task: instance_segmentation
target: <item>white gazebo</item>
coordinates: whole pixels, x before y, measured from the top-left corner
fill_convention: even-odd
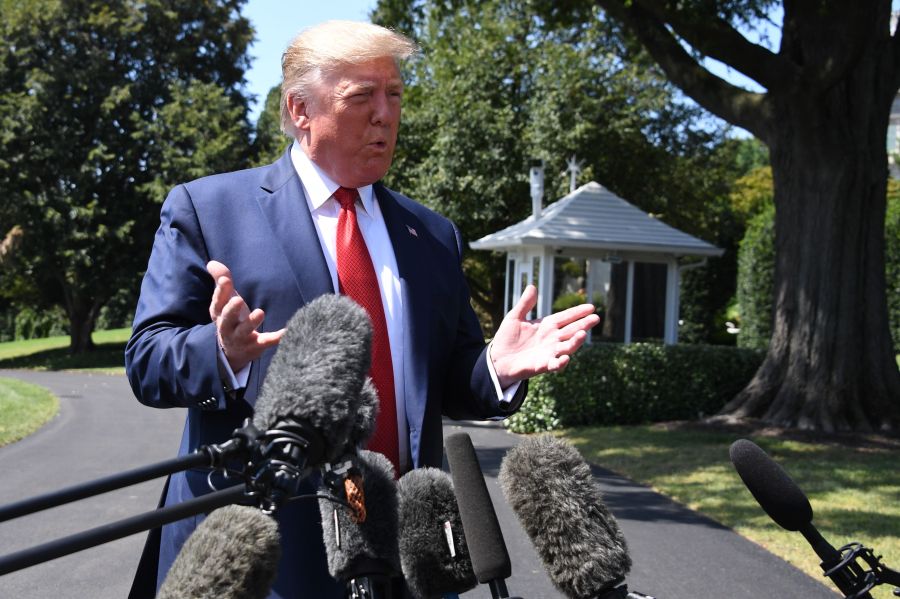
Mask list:
[[[535,283],[539,292],[537,317],[549,315],[554,298],[554,267],[556,258],[576,258],[584,261],[586,274],[583,289],[587,299],[609,287],[610,264],[621,264],[627,267],[625,291],[624,343],[632,342],[635,263],[665,264],[665,310],[662,337],[665,344],[677,344],[680,285],[681,271],[704,265],[708,256],[721,256],[724,250],[672,227],[649,215],[595,182],[585,184],[545,208],[540,207],[543,190],[542,168],[532,168],[533,214],[521,222],[472,242],[469,247],[479,250],[505,251],[507,255],[505,310],[509,309],[528,283]]]

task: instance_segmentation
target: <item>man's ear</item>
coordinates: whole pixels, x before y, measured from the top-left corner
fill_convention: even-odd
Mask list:
[[[308,131],[310,126],[309,103],[303,99],[296,96],[289,96],[286,101],[291,121],[297,130]]]

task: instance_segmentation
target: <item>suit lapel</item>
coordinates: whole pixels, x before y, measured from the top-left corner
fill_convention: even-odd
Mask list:
[[[291,268],[304,303],[308,303],[320,295],[335,292],[316,231],[299,178],[294,168],[288,151],[278,161],[271,165],[262,186],[263,194],[257,198],[257,203],[267,220],[275,241],[279,244]]]

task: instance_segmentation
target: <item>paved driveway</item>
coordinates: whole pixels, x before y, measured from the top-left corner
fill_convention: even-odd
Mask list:
[[[10,376],[45,386],[60,398],[60,414],[34,435],[0,450],[0,505],[173,457],[182,431],[183,413],[178,410],[153,410],[136,403],[123,376],[0,371],[0,376]],[[732,599],[755,599],[762,596],[833,599],[837,594],[729,530],[627,480],[596,467],[594,471],[604,491],[605,500],[617,517],[627,539],[634,564],[629,587],[665,599],[727,598]],[[127,594],[145,535],[137,535],[0,577],[0,596],[21,599],[70,598],[123,599]],[[5,554],[155,508],[162,481],[157,480],[0,524],[0,554]],[[444,433],[469,432],[478,451],[511,556],[514,575],[507,582],[511,594],[530,599],[561,598],[548,579],[532,547],[503,498],[496,480],[501,458],[519,439],[495,424],[447,422]],[[464,599],[489,598],[490,591],[483,585],[463,595]]]

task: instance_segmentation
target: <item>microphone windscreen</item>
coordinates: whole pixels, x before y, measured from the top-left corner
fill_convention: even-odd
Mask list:
[[[371,329],[370,320],[364,309],[345,296],[326,294],[301,308],[289,321],[267,373],[260,396],[255,405],[254,424],[264,432],[286,418],[292,418],[311,426],[324,439],[325,461],[335,459],[345,450],[354,424],[356,407],[370,364]]]
[[[740,439],[732,444],[729,451],[730,458],[741,479],[762,508],[777,524],[790,531],[799,531],[812,522],[813,514],[808,498],[778,463],[771,459],[761,448],[751,441],[744,439]]]
[[[615,519],[601,500],[601,490],[592,475],[590,468],[576,449],[565,441],[548,435],[526,439],[509,451],[502,461],[499,479],[505,496],[534,545],[552,581],[568,598],[591,599],[624,579],[632,566],[625,539]]]
[[[356,465],[362,476],[366,516],[364,521],[356,523],[347,507],[324,498],[318,499],[329,572],[334,579],[345,580],[372,575],[395,575],[400,573],[398,542],[398,494],[393,465],[386,457],[379,453],[361,449],[356,460]],[[326,494],[330,491],[322,489],[319,494]]]
[[[408,587],[414,596],[420,599],[437,598],[449,593],[462,593],[477,585],[463,530],[462,522],[451,478],[447,473],[435,468],[419,468],[406,473],[399,481],[399,548],[402,571]]]
[[[376,420],[380,407],[376,389],[371,379],[367,377],[360,393],[359,402],[353,415],[352,425],[347,451],[351,452],[358,448],[365,446],[374,431]]]
[[[281,552],[279,530],[275,520],[255,507],[228,505],[212,512],[194,531],[185,543],[167,574],[156,599],[262,599],[268,596],[276,574]]]
[[[465,433],[456,433],[445,438],[445,448],[472,564],[478,582],[483,583],[509,578],[511,574],[510,560],[499,523],[470,436]]]

